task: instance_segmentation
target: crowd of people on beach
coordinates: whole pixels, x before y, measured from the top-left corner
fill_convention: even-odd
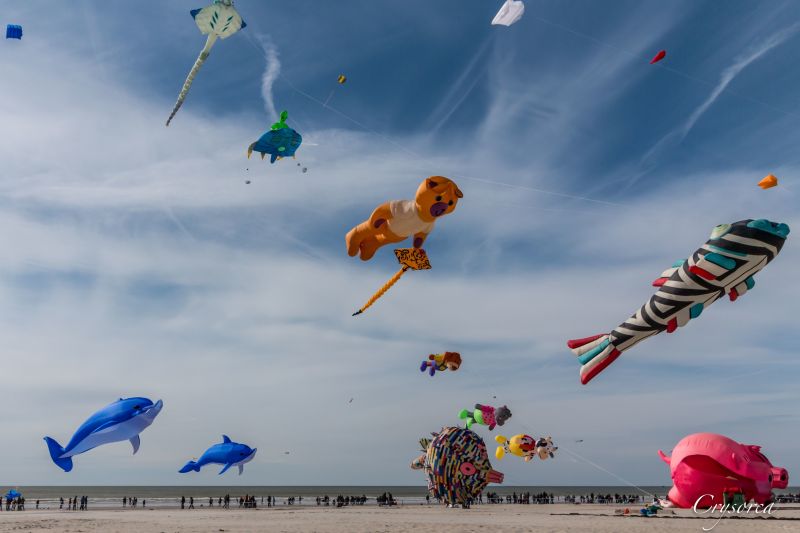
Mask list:
[[[21,496],[14,498],[6,497],[5,508],[6,511],[21,511],[25,509],[25,498]],[[3,508],[2,501],[2,496],[0,496],[0,512]],[[37,509],[38,507],[38,501],[37,503]]]
[[[619,504],[623,505],[642,504],[648,501],[647,497],[633,494],[598,494],[592,493],[580,495],[556,495],[546,492],[533,493],[527,492],[500,495],[494,492],[488,492],[467,503],[467,507],[473,504],[560,504],[566,503],[579,504]],[[326,495],[315,497],[316,506],[332,506],[338,508],[350,506],[364,506],[370,499],[366,495],[356,496],[346,496],[340,495],[333,497]],[[59,510],[76,511],[88,510],[88,496],[75,496],[67,499],[59,498]],[[279,505],[302,505],[303,496],[280,498],[271,496],[260,497],[260,506],[275,507]],[[0,498],[0,511],[25,511],[25,498],[21,496]],[[208,497],[208,508],[218,507],[224,509],[230,508],[231,496],[227,494],[218,498]],[[385,492],[375,498],[377,506],[393,506],[401,503],[389,492]],[[259,500],[255,495],[246,495],[238,498],[238,508],[258,508]],[[139,501],[139,497],[127,497],[122,498],[122,508],[145,508],[146,500]],[[787,493],[775,496],[775,503],[800,503],[800,494]],[[181,509],[195,509],[195,498],[182,496],[179,501]],[[425,500],[430,505],[432,498],[426,494]],[[36,499],[36,509],[40,509],[40,500]],[[44,500],[46,505],[52,500]],[[200,502],[199,507],[205,506]]]
[[[59,498],[59,510],[77,510],[83,511],[88,510],[88,503],[89,499],[88,496],[81,496],[79,499],[76,495],[75,497],[69,498],[66,503],[66,509],[65,508],[65,501],[63,497]],[[37,500],[37,510],[39,506],[39,500]]]
[[[511,494],[501,495],[491,492],[486,492],[486,503],[493,504],[545,504],[568,503],[609,504],[628,504],[641,503],[645,501],[644,497],[639,495],[609,494],[603,495],[591,493],[588,495],[563,495],[557,496],[552,493],[542,492],[533,494],[526,492],[518,494],[514,492]],[[484,503],[484,497],[481,493],[477,500],[469,503]]]

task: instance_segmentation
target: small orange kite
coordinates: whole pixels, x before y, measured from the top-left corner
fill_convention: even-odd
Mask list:
[[[765,190],[774,187],[778,185],[778,180],[776,176],[769,174],[761,180],[758,184],[759,187]]]

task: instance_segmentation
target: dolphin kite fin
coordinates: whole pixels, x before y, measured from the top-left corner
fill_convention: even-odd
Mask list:
[[[186,465],[179,470],[179,473],[187,473],[192,471],[199,472],[200,468],[198,464],[194,461],[189,461]]]
[[[239,464],[238,467],[238,475],[242,475],[244,467],[244,465],[243,464]]]
[[[140,439],[139,435],[135,435],[130,439],[129,440],[133,448],[133,454],[135,455],[137,452],[140,446]]]
[[[233,464],[231,463],[227,463],[219,473],[218,475],[221,475],[225,473]]]
[[[51,458],[55,464],[66,472],[70,472],[73,467],[72,457],[60,458],[66,452],[57,441],[49,437],[43,437],[48,447]]]
[[[230,438],[226,435],[223,434],[222,436],[223,438],[223,443],[230,443],[232,442]]]

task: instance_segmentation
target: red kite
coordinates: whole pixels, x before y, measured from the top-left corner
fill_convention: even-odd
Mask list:
[[[661,50],[651,59],[650,64],[654,64],[662,60],[666,56],[666,52],[665,50]]]

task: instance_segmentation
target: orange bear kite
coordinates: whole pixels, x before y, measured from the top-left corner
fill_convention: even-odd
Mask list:
[[[413,234],[414,238],[413,244],[414,248],[421,248],[427,236],[433,229],[436,219],[452,212],[463,194],[454,182],[443,176],[432,176],[423,181],[417,190],[415,200],[394,200],[383,204],[374,210],[369,219],[350,230],[346,236],[347,253],[352,257],[359,254],[361,259],[366,261],[372,258],[377,250],[383,245],[403,241]]]

